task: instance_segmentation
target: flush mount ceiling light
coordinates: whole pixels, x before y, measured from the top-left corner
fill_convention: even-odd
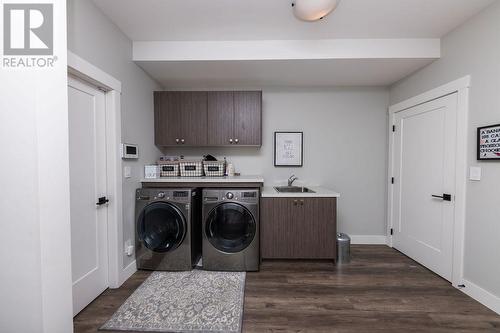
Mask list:
[[[294,14],[298,19],[306,21],[316,21],[321,19],[331,13],[339,4],[340,0],[293,0],[292,3]]]

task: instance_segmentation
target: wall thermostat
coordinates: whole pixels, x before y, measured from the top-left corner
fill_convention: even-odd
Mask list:
[[[121,155],[122,159],[137,159],[139,158],[138,151],[138,145],[132,144],[122,143],[121,146]]]

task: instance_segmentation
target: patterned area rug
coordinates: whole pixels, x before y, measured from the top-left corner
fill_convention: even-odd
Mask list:
[[[241,332],[243,309],[245,278],[245,272],[214,272],[197,270],[186,272],[153,272],[142,284],[101,328],[103,330],[140,331],[151,332]]]

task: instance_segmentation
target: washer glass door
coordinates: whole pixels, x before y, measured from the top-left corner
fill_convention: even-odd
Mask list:
[[[231,253],[240,252],[250,245],[256,234],[256,221],[248,209],[241,205],[236,203],[223,203],[211,210],[206,221],[206,228],[205,232],[208,240],[215,248],[221,251]]]
[[[153,251],[162,253],[170,251],[178,247],[184,239],[187,225],[184,217],[180,210],[171,204],[166,202],[154,202],[145,207],[139,216],[137,225],[139,238],[142,243],[149,249]]]

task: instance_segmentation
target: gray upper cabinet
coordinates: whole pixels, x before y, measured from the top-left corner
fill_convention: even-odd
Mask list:
[[[191,146],[199,146],[206,145],[207,141],[207,92],[180,92],[181,104],[181,132],[182,136],[181,143]]]
[[[232,146],[236,145],[255,146],[261,146],[262,93],[258,91],[238,91],[184,92],[155,92],[154,96],[155,116],[155,143],[159,146],[174,146],[178,145],[197,146]]]
[[[241,92],[234,92],[234,139],[237,144],[241,145],[260,146],[261,142],[262,92],[260,91],[243,91]]]
[[[234,93],[231,91],[222,91],[218,92],[208,92],[208,145],[215,146],[228,145],[234,142],[233,136],[234,112]]]
[[[155,119],[155,145],[162,146],[174,145],[180,142],[181,136],[181,130],[180,126],[181,120],[180,98],[179,94],[166,92],[154,92],[154,103],[155,111],[154,115]]]
[[[173,146],[177,145],[200,146],[206,145],[207,139],[207,92],[154,92],[155,121],[155,144],[159,146]]]

